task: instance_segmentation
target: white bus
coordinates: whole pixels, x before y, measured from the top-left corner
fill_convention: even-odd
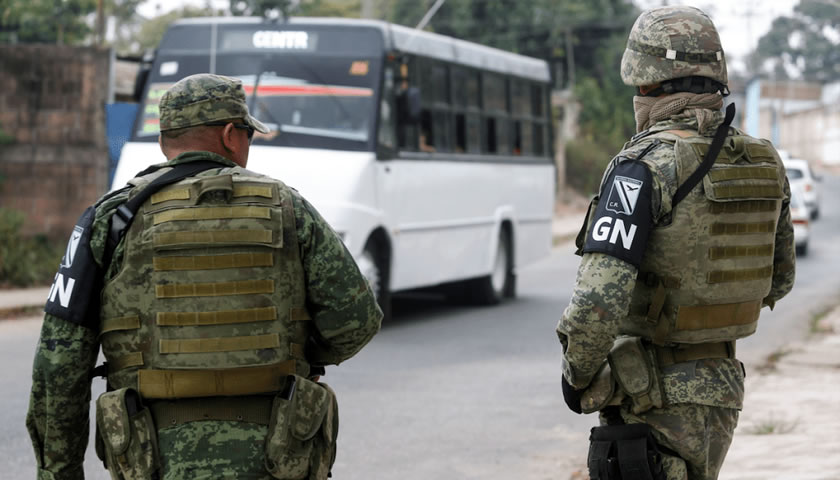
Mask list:
[[[117,188],[147,166],[164,160],[157,146],[159,97],[176,81],[191,74],[208,72],[241,78],[244,84],[251,112],[274,131],[254,138],[248,168],[275,177],[296,188],[313,204],[340,235],[375,290],[384,310],[389,313],[391,292],[438,285],[472,303],[491,304],[515,295],[516,268],[549,254],[555,181],[552,157],[548,95],[549,71],[546,62],[460,40],[378,21],[297,17],[284,21],[244,18],[217,17],[181,20],[172,25],[161,42],[142,92],[142,103],[132,139],[124,146],[114,179]]]

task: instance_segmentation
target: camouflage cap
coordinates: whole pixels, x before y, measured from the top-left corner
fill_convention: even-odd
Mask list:
[[[643,12],[633,25],[621,63],[621,78],[626,85],[641,86],[651,85],[667,80],[692,76],[707,77],[726,85],[728,79],[725,59],[718,33],[711,19],[703,12],[697,8],[685,6],[667,6],[653,9]]]
[[[225,76],[210,74],[196,74],[182,79],[173,85],[162,97],[159,104],[160,116],[160,132],[196,126],[219,121],[233,119],[243,119],[244,123],[263,133],[269,133],[269,129],[249,113],[243,86],[240,80]]]

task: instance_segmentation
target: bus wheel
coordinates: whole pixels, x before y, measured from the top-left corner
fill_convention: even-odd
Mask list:
[[[516,292],[516,277],[513,271],[513,261],[511,235],[507,229],[503,228],[500,233],[497,250],[490,275],[477,278],[458,284],[452,292],[454,299],[460,302],[476,305],[497,305],[504,297],[513,298]]]
[[[368,281],[376,297],[378,303],[383,312],[383,320],[390,319],[391,313],[391,295],[388,285],[388,263],[387,259],[376,246],[376,242],[371,239],[367,243],[362,254],[359,259],[358,264],[361,273]]]

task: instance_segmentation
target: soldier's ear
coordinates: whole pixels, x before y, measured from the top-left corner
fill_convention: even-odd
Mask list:
[[[235,128],[232,123],[227,123],[222,130],[222,145],[227,152],[233,153],[238,150],[238,146],[236,143],[235,132]]]

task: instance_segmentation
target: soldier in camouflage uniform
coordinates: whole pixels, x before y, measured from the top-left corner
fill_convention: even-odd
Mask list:
[[[100,344],[106,359],[108,391],[97,400],[97,452],[115,479],[165,478],[326,479],[334,459],[338,420],[334,393],[316,377],[322,365],[336,365],[356,354],[378,331],[382,314],[367,283],[336,233],[304,198],[283,183],[245,169],[253,131],[267,133],[267,128],[249,114],[241,81],[203,73],[188,77],[173,85],[160,101],[160,145],[168,161],[140,173],[127,187],[103,197],[83,215],[71,239],[49,298],[33,369],[33,385],[26,423],[34,446],[40,479],[81,479],[88,436],[90,387]],[[195,169],[144,199],[134,215],[125,208],[156,180],[183,169]],[[128,226],[114,238],[112,229],[119,222]]]
[[[639,88],[634,103],[638,132],[609,164],[577,242],[582,257],[572,298],[556,329],[564,350],[563,393],[569,408],[578,413],[600,412],[601,427],[593,428],[588,462],[591,479],[621,478],[716,479],[732,439],[744,393],[744,368],[735,357],[735,340],[754,333],[762,306],[771,307],[791,290],[794,280],[794,242],[789,210],[790,191],[781,160],[772,145],[728,126],[720,109],[728,92],[725,59],[714,24],[701,10],[675,5],[642,12],[632,28],[622,61],[621,76],[625,83]],[[709,170],[700,170],[718,132],[721,148]]]

